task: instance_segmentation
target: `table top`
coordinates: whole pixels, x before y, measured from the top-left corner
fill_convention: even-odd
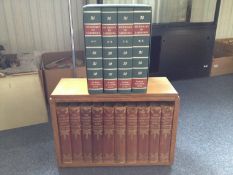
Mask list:
[[[82,96],[89,95],[88,90],[87,83],[87,79],[85,78],[62,78],[52,93],[51,96],[77,96]],[[177,91],[175,89],[166,77],[149,77],[148,80],[148,86],[146,95],[147,94],[153,94],[162,95],[167,94],[174,95],[178,95]],[[103,94],[92,94],[95,96],[101,95]],[[113,95],[113,94],[107,94],[109,95]],[[114,95],[118,95],[119,94],[115,94]]]

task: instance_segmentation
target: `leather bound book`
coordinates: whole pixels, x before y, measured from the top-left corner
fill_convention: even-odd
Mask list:
[[[59,128],[60,142],[61,148],[61,152],[62,162],[65,163],[72,163],[72,156],[71,139],[69,118],[69,114],[68,107],[64,105],[65,106],[57,106],[56,112],[57,116],[58,124]]]
[[[150,107],[145,103],[139,103],[138,106],[138,162],[148,162],[149,144],[149,125],[150,111]]]
[[[170,160],[170,148],[171,144],[172,130],[172,125],[173,117],[174,105],[172,104],[168,104],[168,103],[166,104],[162,104],[161,107],[162,111],[161,122],[160,139],[159,156],[159,161],[163,163],[168,163]]]
[[[80,112],[80,106],[77,105],[79,104],[74,104],[76,105],[70,105],[69,108],[70,123],[71,131],[71,137],[72,153],[73,161],[83,162],[82,150],[82,146],[81,129]]]
[[[91,112],[92,114],[91,108],[91,104],[82,104],[80,107],[80,113],[81,125],[82,143],[83,158],[84,162],[92,162],[92,129],[91,124],[92,126],[91,119]]]
[[[93,162],[99,163],[103,162],[102,161],[103,143],[103,105],[99,103],[95,103],[92,108],[92,139],[93,149],[92,147],[93,153]]]
[[[159,152],[159,144],[160,128],[161,112],[161,108],[159,103],[154,103],[152,102],[150,106],[150,121],[149,138],[149,161],[152,163],[158,163],[159,159],[158,160]]]
[[[145,7],[134,7],[134,24],[133,29],[134,33],[133,42],[133,58],[132,85],[132,92],[135,93],[145,93],[147,88],[148,69],[149,67],[150,49],[151,19],[151,7],[147,6],[143,6]]]
[[[118,104],[115,107],[115,162],[120,163],[125,163],[126,157],[126,107],[122,105]]]
[[[101,8],[99,7],[95,7],[87,5],[83,7],[83,20],[84,28],[85,50],[86,64],[87,74],[88,90],[90,94],[101,93],[103,93],[103,74],[102,55],[103,55],[102,50],[102,39],[101,34],[102,36],[101,23]]]
[[[102,33],[103,53],[103,64],[104,84],[104,92],[107,93],[117,93],[117,8],[115,7],[109,7],[105,6],[107,7],[102,7]]]
[[[137,160],[137,106],[131,103],[129,104],[127,104],[127,112],[126,121],[127,125],[126,134],[126,159],[128,163],[135,163]]]
[[[103,161],[106,162],[114,162],[114,108],[112,104],[110,103],[105,103],[104,108],[104,115],[103,113],[104,120],[103,118],[104,126],[103,144]]]
[[[133,8],[129,6],[130,7],[118,7],[118,14],[117,18],[118,24],[118,60],[117,64],[118,68],[118,93],[131,93],[132,75],[132,52],[133,32]]]

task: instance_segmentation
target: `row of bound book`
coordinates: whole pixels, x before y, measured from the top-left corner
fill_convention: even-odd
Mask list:
[[[61,152],[61,158],[64,163],[80,162],[81,163],[152,163],[170,163],[170,152],[172,133],[174,105],[173,103],[161,103],[157,102],[143,103],[137,102],[139,103],[128,103],[124,104],[114,103],[108,103],[104,104],[100,103],[86,104],[60,104],[56,110],[59,129]]]
[[[83,7],[84,19],[85,45],[85,50],[87,70],[88,85],[89,93],[145,93],[147,88],[147,84],[149,61],[150,44],[151,22],[151,7],[146,5],[130,5],[126,6],[124,5],[120,6],[108,5],[88,5]]]

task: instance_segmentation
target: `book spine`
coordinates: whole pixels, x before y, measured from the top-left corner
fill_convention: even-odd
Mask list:
[[[115,161],[118,163],[125,163],[126,157],[126,107],[122,106],[116,106],[115,109]]]
[[[161,107],[162,111],[161,122],[160,139],[159,154],[159,161],[163,163],[169,163],[170,159],[170,148],[171,144],[172,130],[172,126],[173,116],[174,106],[170,105],[162,105]]]
[[[81,123],[81,128],[82,140],[82,144],[83,158],[84,162],[92,162],[92,138],[91,115],[91,106],[80,106],[80,111],[81,117],[80,115]]]
[[[148,77],[149,61],[150,41],[151,23],[151,8],[149,7],[134,7],[134,22],[133,29],[134,33],[133,44],[133,59],[132,88],[132,92],[135,93],[145,93],[147,89],[147,81]]]
[[[102,146],[103,140],[103,107],[101,106],[93,106],[92,109],[92,129],[93,135],[92,133],[93,153],[93,162],[100,163],[101,163],[103,159],[102,157],[103,149],[102,151],[103,145]]]
[[[104,73],[103,71],[104,77],[104,92],[107,93],[117,93],[117,8],[112,7],[102,7],[102,32],[103,52],[103,65]]]
[[[137,107],[131,106],[127,106],[127,117],[126,121],[127,125],[126,134],[126,158],[128,163],[135,163],[137,160]]]
[[[125,7],[119,7],[118,10],[118,64],[117,62],[118,70],[118,92],[121,93],[131,93],[132,85],[132,58],[133,54],[132,50],[133,38],[133,8]]]
[[[138,162],[148,162],[149,144],[149,124],[150,112],[150,108],[147,106],[141,106],[139,107],[138,108]]]
[[[72,153],[73,161],[75,161],[82,162],[83,158],[82,151],[82,146],[81,129],[80,112],[80,107],[78,106],[69,106],[70,125],[71,129],[71,137],[72,149]]]
[[[60,141],[61,149],[61,153],[62,161],[65,163],[72,163],[72,155],[71,140],[70,127],[69,118],[69,114],[68,107],[64,106],[58,106],[56,110],[57,117],[59,129]]]
[[[161,111],[161,107],[158,105],[153,105],[153,103],[150,107],[150,122],[149,139],[149,161],[152,163],[158,163],[159,161],[158,157],[159,155],[159,145],[160,129]]]
[[[101,8],[97,7],[86,7],[83,9],[84,14],[83,18],[84,24],[85,47],[86,66],[87,72],[88,89],[89,93],[93,94],[96,93],[102,93],[103,91],[103,73],[102,56],[102,52],[101,21]]]
[[[110,106],[105,106],[104,109],[104,128],[103,145],[103,161],[106,162],[114,162],[114,107]]]

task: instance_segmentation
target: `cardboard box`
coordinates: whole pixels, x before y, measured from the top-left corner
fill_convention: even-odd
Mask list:
[[[216,40],[215,45],[214,53],[214,57],[212,63],[211,71],[210,75],[213,76],[223,75],[233,73],[233,39],[219,39],[221,40]]]
[[[77,58],[76,63],[77,63],[76,67],[77,67],[75,71],[73,71],[72,66],[72,55],[71,51],[66,51],[68,52],[54,52],[46,53],[42,54],[41,63],[41,69],[40,74],[41,80],[43,87],[46,100],[48,102],[50,96],[52,92],[62,77],[63,78],[70,78],[75,77],[74,74],[79,78],[87,77],[86,76],[86,69],[84,61],[83,52],[81,51],[76,52]]]

